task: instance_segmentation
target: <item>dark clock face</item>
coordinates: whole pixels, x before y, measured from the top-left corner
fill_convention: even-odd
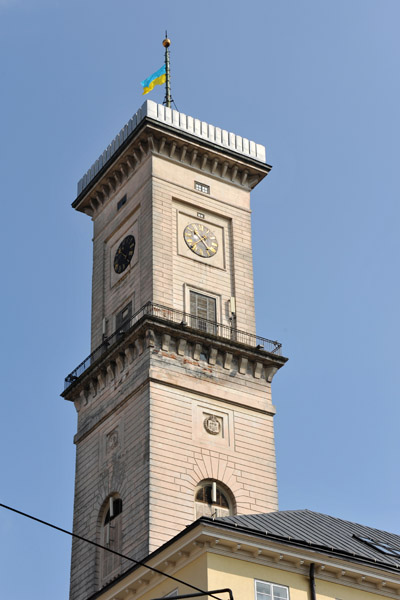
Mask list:
[[[136,242],[134,235],[127,235],[124,239],[119,246],[115,254],[114,259],[114,270],[117,274],[121,274],[126,270],[130,263],[134,254]]]
[[[190,250],[200,257],[209,258],[215,255],[218,249],[218,243],[216,237],[213,232],[208,229],[203,223],[193,223],[187,226],[186,226],[183,233],[185,241]]]

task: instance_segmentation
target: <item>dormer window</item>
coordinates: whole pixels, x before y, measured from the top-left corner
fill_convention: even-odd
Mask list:
[[[384,554],[398,558],[400,558],[400,548],[397,548],[388,543],[379,540],[364,536],[360,536],[353,534],[354,538],[362,542]]]

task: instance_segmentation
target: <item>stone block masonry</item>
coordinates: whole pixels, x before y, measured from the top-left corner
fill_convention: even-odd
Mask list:
[[[78,196],[72,206],[93,218],[92,321],[91,354],[70,377],[63,396],[74,402],[78,415],[74,517],[74,532],[103,544],[111,530],[121,553],[141,560],[192,522],[204,510],[212,510],[206,501],[200,506],[195,493],[214,482],[229,496],[229,511],[240,514],[277,510],[277,497],[271,380],[286,359],[274,353],[280,346],[274,342],[264,351],[264,339],[256,338],[253,281],[250,192],[269,172],[264,146],[147,100],[78,183]],[[74,539],[71,568],[71,600],[85,600],[132,565],[127,561],[105,561],[101,552]],[[115,498],[118,506],[118,520],[110,527]],[[188,241],[189,231],[196,232],[197,240]],[[147,312],[142,307],[157,307],[157,311]],[[120,258],[125,266],[118,270]]]
[[[132,336],[142,338],[138,344],[128,336],[107,356],[70,389],[67,396],[77,404],[78,416],[74,532],[100,542],[105,503],[110,494],[117,494],[123,501],[123,536],[122,553],[141,559],[178,533],[195,518],[195,494],[197,485],[203,480],[219,480],[231,493],[235,500],[235,512],[242,514],[277,510],[277,498],[273,422],[274,409],[272,405],[267,369],[258,380],[254,375],[252,360],[264,360],[267,368],[272,359],[264,352],[262,359],[255,350],[249,351],[248,368],[241,374],[238,368],[242,350],[227,340],[226,347],[216,344],[215,364],[210,365],[205,357],[211,355],[210,347],[200,335],[187,334],[183,353],[177,353],[182,335],[179,327],[172,328],[156,322],[149,336],[150,323],[144,323]],[[101,583],[100,555],[96,550],[78,541],[74,541],[72,566],[71,599],[80,600],[93,594]],[[220,422],[217,435],[212,435],[205,427],[205,419],[211,416]],[[110,370],[106,365],[129,348],[137,347]],[[104,372],[103,386],[90,384],[99,372]],[[222,358],[227,352],[232,357],[228,370]],[[200,345],[202,358],[194,358],[195,348]],[[121,562],[121,572],[131,566]]]

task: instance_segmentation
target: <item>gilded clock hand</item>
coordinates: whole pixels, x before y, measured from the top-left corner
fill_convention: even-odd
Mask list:
[[[193,250],[196,250],[197,246],[197,244],[201,242],[203,243],[207,253],[209,253],[213,250],[206,242],[207,238],[207,234],[203,236],[194,228],[195,232],[195,233],[199,239],[192,247]]]
[[[198,236],[201,240],[202,236],[201,235],[195,226],[193,226],[194,232],[194,234]]]
[[[194,242],[193,246],[191,247],[194,249],[196,249],[198,243],[202,242],[208,251],[209,248],[205,242],[206,237],[203,237],[198,240],[199,241]]]
[[[194,232],[196,236],[200,238],[199,239],[196,243],[196,244],[200,242],[206,243],[203,241],[208,238],[207,237],[206,235],[202,236],[201,235],[194,227]]]
[[[199,240],[202,241],[206,248],[209,249],[209,245],[208,247],[205,241],[206,239],[207,241],[207,236],[204,236]]]
[[[186,227],[184,231],[184,236],[187,247],[200,256],[205,256],[209,257],[214,255],[217,251],[218,245],[214,234],[206,227],[202,224],[192,223]]]
[[[197,244],[201,241],[201,236],[198,231],[193,224],[193,236],[195,236],[199,238],[199,239],[195,241],[194,239],[193,244],[193,246],[191,247],[195,248]]]

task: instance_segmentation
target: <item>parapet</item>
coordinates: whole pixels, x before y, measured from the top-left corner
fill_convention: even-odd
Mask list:
[[[173,128],[191,136],[210,143],[257,162],[266,164],[266,154],[264,146],[205,122],[149,100],[144,102],[142,106],[133,116],[79,181],[77,188],[77,195],[79,196],[108,162],[116,155],[121,147],[137,128],[144,119],[155,121]]]

